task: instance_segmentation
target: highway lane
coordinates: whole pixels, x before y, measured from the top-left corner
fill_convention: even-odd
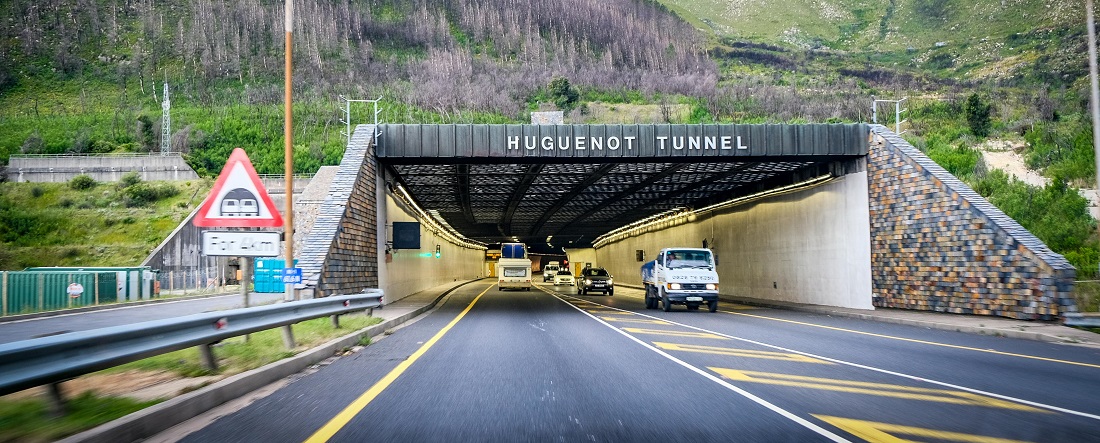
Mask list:
[[[140,305],[129,305],[122,303],[99,310],[20,320],[0,321],[0,344],[69,332],[74,332],[168,318],[200,313],[240,308],[244,306],[242,296],[237,294],[183,300],[172,300]],[[283,299],[284,293],[250,293],[250,305],[255,306],[277,302]]]
[[[185,441],[745,441],[946,441],[1100,441],[1100,406],[1094,398],[1100,358],[1094,350],[792,312],[721,305],[721,313],[645,310],[640,291],[619,288],[614,297],[573,295],[576,289],[541,286],[551,292],[500,292],[486,284],[470,284],[450,296],[438,309],[359,352],[323,368],[187,437]]]

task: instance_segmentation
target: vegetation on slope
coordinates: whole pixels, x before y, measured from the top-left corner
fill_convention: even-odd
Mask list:
[[[0,270],[15,270],[38,266],[136,266],[194,210],[208,193],[213,181],[207,180],[178,182],[144,182],[135,174],[129,174],[120,183],[97,183],[88,176],[79,176],[68,183],[0,183]]]

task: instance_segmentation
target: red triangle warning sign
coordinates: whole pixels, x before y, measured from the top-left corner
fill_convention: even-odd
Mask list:
[[[282,227],[283,220],[243,149],[235,148],[212,188],[211,192],[201,206],[193,221],[194,225],[200,227]]]

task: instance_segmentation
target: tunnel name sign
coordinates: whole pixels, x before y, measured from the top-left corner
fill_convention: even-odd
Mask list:
[[[523,149],[529,151],[541,150],[545,151],[564,150],[605,150],[615,151],[620,149],[631,150],[635,149],[638,136],[620,136],[597,137],[587,136],[516,136],[508,136],[508,150],[513,151]],[[654,136],[653,145],[660,151],[707,150],[744,150],[749,148],[743,144],[741,136]]]

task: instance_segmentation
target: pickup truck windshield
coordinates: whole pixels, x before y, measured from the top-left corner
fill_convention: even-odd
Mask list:
[[[713,264],[711,253],[704,251],[680,251],[674,250],[668,252],[667,263],[667,267],[672,268],[692,268],[713,269]]]

